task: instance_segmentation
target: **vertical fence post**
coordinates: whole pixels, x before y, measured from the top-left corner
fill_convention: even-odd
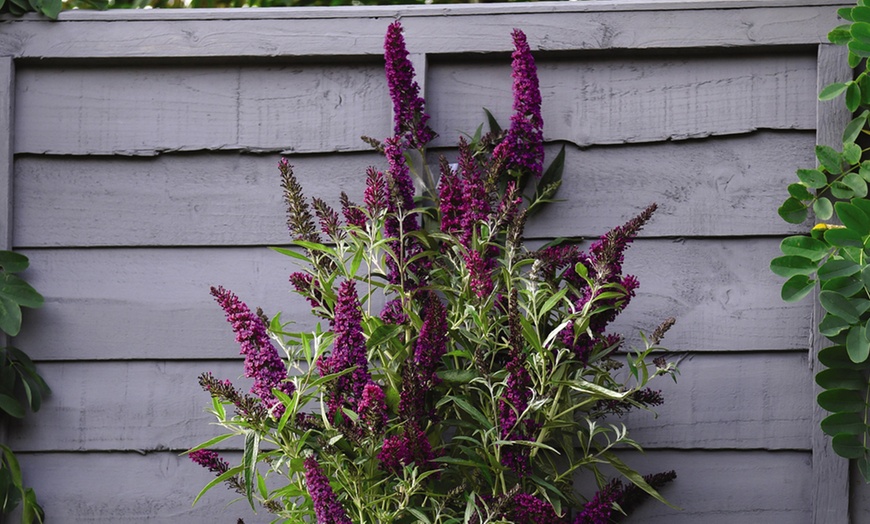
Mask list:
[[[838,456],[832,450],[830,438],[821,431],[820,422],[828,413],[817,405],[815,398],[822,389],[814,383],[811,404],[813,410],[812,427],[813,478],[812,482],[813,524],[849,524],[849,497],[850,485],[848,460]],[[817,101],[817,126],[816,144],[832,146],[839,151],[842,147],[842,133],[851,116],[840,98],[832,101]],[[844,47],[824,44],[819,46],[818,57],[818,90],[830,83],[848,81],[853,74],[847,63],[847,52]],[[817,356],[821,349],[828,346],[827,341],[818,331],[818,323],[824,314],[817,297],[813,309],[813,325],[809,362],[814,374],[822,368]]]

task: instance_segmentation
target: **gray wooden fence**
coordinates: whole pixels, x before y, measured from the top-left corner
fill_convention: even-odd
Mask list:
[[[826,32],[836,25],[835,2],[827,0],[715,1],[638,1],[315,9],[275,9],[63,13],[59,20],[0,18],[0,247],[18,249],[33,261],[26,275],[48,299],[44,309],[28,313],[16,344],[35,358],[55,393],[41,410],[7,435],[52,522],[236,522],[269,522],[240,504],[223,507],[232,495],[218,488],[193,509],[190,500],[211,476],[178,453],[216,434],[195,379],[202,370],[233,378],[242,373],[236,345],[207,287],[221,283],[267,311],[310,323],[305,304],[288,293],[289,260],[263,247],[287,242],[276,164],[282,151],[289,155],[308,193],[335,204],[340,190],[359,196],[366,165],[381,162],[358,137],[390,135],[390,106],[383,73],[382,42],[388,22],[400,17],[439,138],[436,146],[448,147],[480,123],[486,106],[504,123],[510,118],[510,29],[526,31],[539,65],[548,153],[567,145],[567,166],[561,202],[528,227],[529,237],[541,239],[562,235],[598,236],[654,200],[661,210],[628,253],[627,266],[641,281],[640,293],[620,322],[624,331],[648,330],[670,314],[679,320],[665,342],[685,355],[678,384],[663,384],[666,401],[657,419],[643,413],[628,421],[648,453],[627,458],[642,471],[677,470],[679,478],[664,492],[683,512],[649,503],[630,521],[652,523],[870,523],[870,491],[849,474],[847,463],[832,456],[818,430],[812,376],[816,338],[812,301],[786,305],[778,299],[781,281],[766,269],[783,236],[807,229],[784,224],[775,214],[796,168],[812,165],[814,143],[835,143],[847,117],[838,102],[816,103],[817,86],[850,77],[841,50],[826,44]]]

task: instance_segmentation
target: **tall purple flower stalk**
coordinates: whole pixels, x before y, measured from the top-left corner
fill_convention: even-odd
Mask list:
[[[195,463],[205,468],[219,476],[229,470],[229,463],[225,460],[215,451],[202,449],[195,451],[189,453],[189,458]]]
[[[536,65],[525,35],[522,31],[515,29],[512,34],[515,50],[512,55],[514,110],[510,127],[505,138],[496,148],[493,154],[495,158],[503,161],[508,169],[516,169],[537,177],[542,176],[544,155],[543,142],[543,120],[541,114],[541,96]]]
[[[418,293],[423,305],[421,311],[422,323],[418,337],[414,345],[414,358],[403,364],[402,375],[402,390],[400,394],[399,413],[404,420],[423,424],[434,415],[427,405],[426,396],[431,389],[441,382],[436,372],[447,349],[447,313],[439,298],[433,293]]]
[[[387,173],[387,187],[389,195],[387,202],[388,215],[385,221],[385,234],[389,237],[399,239],[390,242],[390,247],[395,256],[388,256],[386,262],[388,270],[387,279],[394,284],[404,282],[406,291],[419,286],[426,278],[430,265],[426,259],[418,259],[409,266],[410,274],[403,271],[401,266],[408,260],[422,252],[423,248],[419,240],[407,234],[419,230],[417,215],[409,212],[414,209],[414,186],[398,140],[394,137],[384,141],[385,153],[389,166]],[[404,214],[401,220],[397,214]]]
[[[633,484],[624,485],[619,479],[614,479],[597,493],[583,508],[575,518],[574,524],[608,524],[621,521],[623,516],[614,508],[613,503],[618,504],[627,515],[649,496],[645,491]],[[656,490],[676,478],[676,474],[673,470],[661,473],[643,476],[643,479]]]
[[[271,390],[276,389],[288,395],[292,395],[296,386],[287,380],[287,369],[268,336],[267,328],[263,320],[257,315],[252,313],[246,304],[239,300],[237,296],[222,287],[211,287],[211,293],[225,312],[227,319],[231,324],[241,349],[240,353],[245,356],[245,376],[254,380],[251,393],[259,397],[276,418],[282,416],[284,409],[283,405],[276,397]]]
[[[580,262],[588,269],[588,277],[600,285],[618,283],[626,290],[622,297],[599,302],[600,306],[608,305],[612,308],[595,315],[590,319],[589,329],[595,337],[582,334],[576,337],[570,325],[562,334],[561,339],[567,346],[572,348],[580,359],[585,361],[598,344],[607,342],[602,336],[606,328],[628,304],[639,286],[637,279],[631,275],[622,276],[622,266],[624,259],[624,251],[656,210],[656,205],[652,204],[638,215],[623,225],[613,229],[603,236],[590,247],[589,254],[579,253],[574,261],[563,274],[564,279],[578,292],[569,294],[579,312],[592,298],[588,283],[575,272],[574,264]]]
[[[386,77],[391,99],[393,103],[394,121],[394,131],[396,136],[401,138],[404,145],[413,148],[421,148],[437,136],[428,126],[429,115],[425,113],[424,108],[425,101],[419,95],[419,86],[414,79],[414,68],[408,57],[408,52],[406,48],[400,21],[395,21],[389,26],[385,39],[384,49]]]
[[[335,335],[333,350],[329,356],[322,357],[317,363],[321,376],[340,372],[355,366],[354,371],[337,378],[328,384],[327,404],[329,417],[333,418],[343,406],[356,411],[358,403],[362,397],[364,388],[371,380],[368,368],[365,339],[362,326],[362,313],[354,281],[346,280],[339,287],[332,326]]]
[[[314,504],[316,519],[317,524],[352,524],[351,520],[337,498],[328,480],[314,456],[309,456],[303,461],[306,486]]]

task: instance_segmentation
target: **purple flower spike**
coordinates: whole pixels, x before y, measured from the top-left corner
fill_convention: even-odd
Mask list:
[[[213,451],[204,449],[190,452],[189,454],[190,459],[197,464],[205,468],[219,476],[229,470],[229,463],[222,458],[219,454]]]
[[[261,318],[251,312],[247,305],[240,301],[236,295],[222,287],[211,287],[211,293],[225,312],[227,319],[231,324],[241,348],[240,354],[245,355],[245,376],[255,380],[250,392],[259,397],[276,418],[280,417],[284,410],[283,404],[272,394],[272,389],[277,389],[288,395],[292,395],[295,388],[292,382],[287,381],[287,368],[269,338],[266,326]]]
[[[541,116],[541,96],[536,65],[525,35],[522,31],[515,29],[512,33],[515,49],[512,55],[514,110],[510,127],[504,140],[498,145],[493,153],[494,157],[504,160],[508,169],[519,169],[538,177],[542,176],[544,151],[543,146],[543,120]]]
[[[317,524],[353,524],[338,500],[327,478],[321,469],[317,461],[312,455],[304,460],[305,479],[307,488],[313,500]]]
[[[387,421],[387,409],[384,390],[377,383],[371,382],[364,387],[361,400],[358,405],[358,411],[360,423],[368,430],[370,434],[379,434],[383,428]]]
[[[427,125],[429,115],[424,112],[425,101],[419,95],[419,86],[414,79],[414,68],[408,57],[408,53],[402,33],[402,27],[399,21],[395,21],[389,26],[385,39],[384,50],[385,48],[386,76],[393,107],[395,125],[394,132],[408,146],[414,148],[421,148],[437,136]]]
[[[327,402],[330,419],[343,406],[356,411],[357,404],[362,397],[364,388],[371,380],[368,368],[365,339],[362,327],[362,314],[354,280],[343,281],[339,288],[332,328],[335,334],[333,351],[330,355],[319,360],[318,365],[321,376],[339,372],[355,366],[355,370],[330,382]]]

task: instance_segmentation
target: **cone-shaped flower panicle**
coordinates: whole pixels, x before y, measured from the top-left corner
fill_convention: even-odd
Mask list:
[[[364,389],[358,407],[359,420],[361,425],[367,429],[370,434],[380,434],[380,433],[387,421],[387,409],[384,390],[377,383],[369,382]]]
[[[425,101],[419,95],[419,86],[414,79],[414,68],[408,57],[408,53],[402,32],[402,27],[399,21],[395,21],[389,26],[385,39],[385,65],[386,77],[393,106],[394,118],[394,131],[396,136],[401,138],[406,145],[412,148],[421,148],[437,136],[428,126],[429,115],[424,112]]]
[[[240,344],[241,354],[245,356],[245,376],[254,380],[251,393],[259,397],[276,418],[283,414],[283,405],[271,391],[277,389],[288,395],[292,395],[295,387],[292,382],[287,381],[287,368],[269,338],[266,325],[260,317],[250,311],[247,305],[238,299],[236,295],[222,287],[211,287],[211,293],[222,308],[236,335],[236,341]]]
[[[435,465],[431,462],[435,457],[427,436],[416,423],[408,423],[401,434],[387,437],[378,456],[381,463],[381,468],[394,474],[401,476],[404,467],[414,464],[422,471],[432,469]]]
[[[287,210],[287,225],[293,239],[315,242],[320,241],[309,206],[306,201],[302,188],[295,176],[292,167],[286,158],[282,158],[278,165],[281,173],[284,198]]]
[[[221,457],[217,452],[209,450],[203,449],[191,452],[190,451],[189,456],[192,461],[207,469],[218,476],[228,471],[230,466],[228,462]]]
[[[515,29],[512,34],[515,47],[512,57],[513,94],[514,98],[513,105],[514,114],[511,118],[511,124],[505,138],[495,149],[493,156],[504,162],[505,168],[518,170],[537,177],[542,176],[544,151],[543,146],[543,120],[541,116],[541,96],[536,65],[525,35],[522,31]]]
[[[342,191],[340,197],[341,206],[343,215],[347,224],[363,229],[365,228],[366,219],[365,214],[359,206],[351,201],[346,193]]]
[[[508,503],[511,507],[506,516],[513,522],[517,523],[540,524],[564,524],[564,519],[559,517],[550,503],[535,496],[523,493],[519,493],[513,497]]]
[[[383,172],[379,171],[370,166],[367,171],[366,184],[366,188],[364,192],[364,203],[371,217],[377,217],[382,212],[387,209],[388,203],[388,191],[386,179]]]
[[[315,457],[310,455],[303,462],[306,486],[313,501],[317,524],[353,524],[339,501]]]
[[[362,313],[354,280],[346,280],[339,287],[332,328],[335,336],[333,349],[330,355],[322,357],[318,362],[319,369],[321,376],[340,372],[355,366],[354,371],[337,378],[329,383],[327,399],[328,412],[331,419],[341,407],[347,407],[355,411],[364,389],[371,379],[368,369],[365,339],[362,326]]]

